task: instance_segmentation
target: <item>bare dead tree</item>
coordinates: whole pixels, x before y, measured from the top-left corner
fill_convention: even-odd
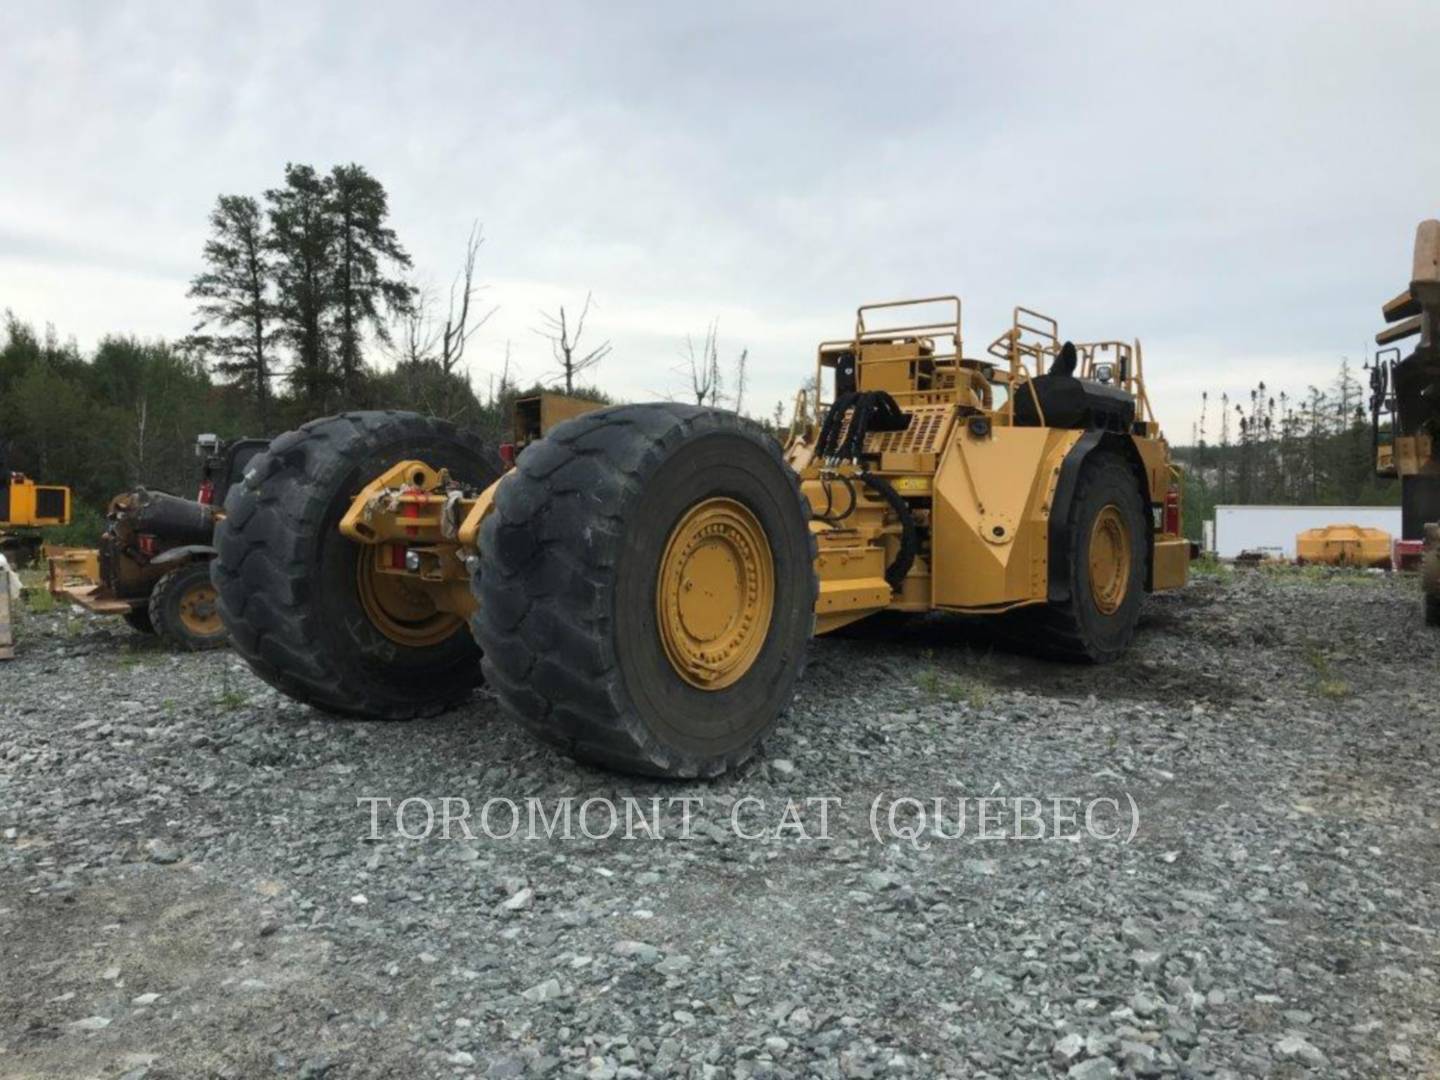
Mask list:
[[[737,357],[734,376],[735,389],[733,398],[734,402],[734,411],[738,414],[743,414],[743,402],[746,388],[748,363],[748,348],[744,348]]]
[[[512,348],[511,343],[507,338],[502,366],[498,376],[491,374],[489,384],[488,405],[493,406],[501,404],[508,395],[514,392],[516,388],[515,381],[512,371]]]
[[[464,413],[469,395],[460,391],[460,384],[471,382],[462,364],[468,343],[498,310],[498,305],[481,308],[477,301],[485,287],[476,281],[476,262],[484,239],[479,221],[473,223],[467,238],[462,266],[451,281],[445,313],[441,320],[434,288],[427,284],[411,283],[413,301],[408,309],[398,313],[391,331],[389,351],[406,379],[414,403],[430,413],[453,421]]]
[[[472,307],[483,287],[475,283],[475,268],[479,250],[484,241],[481,227],[477,221],[473,223],[466,244],[463,266],[452,281],[447,312],[444,324],[439,333],[439,360],[442,372],[447,375],[452,374],[463,358],[467,344],[472,336],[488,322],[499,308],[493,305],[472,318]]]
[[[434,324],[434,299],[433,290],[427,286],[411,281],[413,303],[408,309],[397,314],[388,350],[398,365],[416,365],[435,358],[438,333]]]
[[[577,376],[594,367],[612,350],[608,340],[587,352],[582,351],[581,344],[585,322],[592,304],[592,296],[588,293],[578,318],[571,327],[564,305],[560,306],[557,314],[541,313],[543,325],[533,331],[550,342],[554,360],[559,369],[554,378],[563,379],[566,394],[573,393]]]
[[[693,337],[686,335],[684,357],[688,367],[680,369],[688,373],[692,395],[697,405],[718,404],[722,381],[718,352],[718,319],[708,327],[697,351],[696,343]]]

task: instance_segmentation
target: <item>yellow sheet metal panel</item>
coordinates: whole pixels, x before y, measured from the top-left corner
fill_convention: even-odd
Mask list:
[[[832,544],[821,546],[815,565],[820,584],[815,610],[816,618],[815,634],[823,634],[889,605],[893,593],[884,577],[885,553],[883,548],[870,545],[841,546]]]
[[[515,446],[519,448],[547,434],[556,425],[580,415],[605,407],[604,403],[590,399],[553,392],[544,392],[540,394],[515,399],[512,408],[512,436]]]
[[[1186,583],[1190,558],[1188,541],[1182,538],[1170,539],[1156,538],[1154,546],[1152,574],[1153,579],[1152,586],[1153,592],[1182,587]]]
[[[1337,524],[1302,531],[1296,538],[1296,562],[1340,566],[1389,567],[1391,563],[1392,536],[1384,530],[1351,524]]]
[[[0,525],[18,527],[66,526],[71,521],[71,494],[68,488],[56,485],[39,485],[19,473],[8,476],[8,497],[5,501],[6,510],[0,514]]]
[[[1045,599],[1048,582],[1048,531],[1050,507],[1063,458],[1083,434],[1079,431],[1021,427],[993,427],[987,435],[976,435],[969,427],[961,426],[942,459],[936,475],[933,511],[933,587],[935,604],[940,607],[984,608]]]
[[[1168,445],[1163,438],[1131,438],[1145,468],[1149,495],[1152,504],[1163,503],[1166,493],[1172,482],[1170,471],[1171,464]]]

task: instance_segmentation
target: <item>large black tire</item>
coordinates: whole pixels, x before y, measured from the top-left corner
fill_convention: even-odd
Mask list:
[[[1126,461],[1114,453],[1097,452],[1083,462],[1067,524],[1069,600],[1030,610],[1024,626],[1032,648],[1046,656],[1065,660],[1107,663],[1119,658],[1130,645],[1142,606],[1148,573],[1147,514],[1138,476]],[[1102,611],[1093,595],[1090,579],[1090,546],[1096,520],[1103,510],[1112,506],[1118,511],[1128,533],[1131,557],[1124,595],[1113,612]]]
[[[222,617],[236,649],[262,679],[296,699],[340,715],[399,720],[437,714],[466,700],[480,679],[479,649],[463,625],[443,641],[422,647],[401,645],[380,631],[364,611],[357,586],[358,559],[369,549],[344,537],[337,528],[340,519],[364,485],[400,460],[414,459],[449,471],[453,479],[480,489],[500,475],[499,457],[476,436],[445,422],[409,412],[352,412],[316,420],[278,438],[250,463],[243,481],[232,485],[225,504],[226,515],[215,531],[218,554],[211,565]]]
[[[134,608],[122,614],[122,618],[131,628],[140,633],[150,635],[155,635],[156,631],[147,606],[142,605]]]
[[[222,647],[229,641],[222,622],[216,618],[214,589],[206,561],[188,563],[168,572],[155,583],[148,600],[148,618],[154,632],[170,646],[191,651],[202,651]]]
[[[718,775],[749,757],[793,698],[813,629],[817,588],[809,508],[775,441],[757,426],[731,413],[674,403],[614,407],[574,418],[522,452],[517,470],[502,483],[481,535],[473,630],[483,649],[486,678],[507,713],[541,738],[588,762],[645,775],[688,777]],[[768,630],[751,667],[732,686],[701,690],[680,678],[664,653],[656,616],[657,577],[668,538],[683,514],[710,497],[741,502],[762,525],[774,565],[774,603]]]

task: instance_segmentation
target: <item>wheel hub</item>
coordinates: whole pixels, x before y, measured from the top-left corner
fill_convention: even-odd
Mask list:
[[[1130,536],[1119,508],[1111,504],[1102,508],[1093,525],[1090,539],[1088,564],[1091,595],[1097,609],[1106,616],[1115,613],[1124,602],[1129,586],[1132,554]]]
[[[703,690],[720,690],[737,682],[751,668],[767,637],[774,605],[774,564],[769,542],[761,524],[748,507],[732,499],[720,497],[703,500],[685,513],[671,532],[660,567],[656,594],[657,620],[665,653],[676,673],[689,684]]]
[[[357,587],[362,608],[373,625],[390,640],[407,647],[420,648],[440,644],[464,626],[463,620],[455,614],[438,609],[426,590],[411,583],[402,575],[383,572],[377,564],[383,553],[383,547],[378,546],[362,551],[357,566]]]
[[[197,636],[206,637],[223,632],[223,627],[216,602],[217,596],[214,586],[207,583],[194,586],[182,596],[178,606],[179,617],[186,630]]]

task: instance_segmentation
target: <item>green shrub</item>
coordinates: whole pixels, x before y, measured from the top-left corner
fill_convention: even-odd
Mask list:
[[[90,504],[74,500],[72,504],[72,519],[70,525],[50,527],[42,530],[43,541],[47,544],[71,547],[95,547],[106,524],[103,513]]]

